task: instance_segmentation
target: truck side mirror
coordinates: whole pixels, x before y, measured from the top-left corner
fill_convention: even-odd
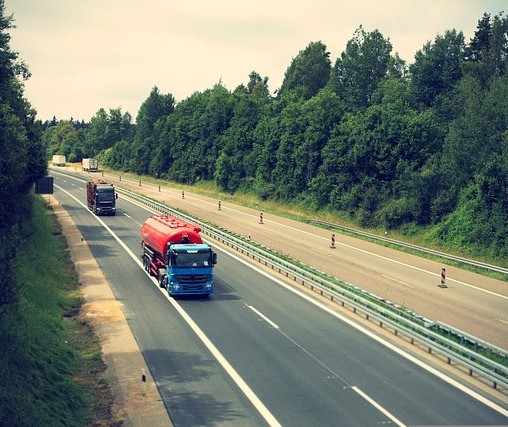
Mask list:
[[[217,254],[213,252],[212,253],[212,265],[215,265],[217,262]]]
[[[115,193],[115,199],[118,199],[118,195],[119,194]]]

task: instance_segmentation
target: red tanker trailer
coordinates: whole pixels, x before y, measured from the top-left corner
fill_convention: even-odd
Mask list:
[[[213,267],[216,263],[217,257],[208,244],[203,243],[200,233],[201,228],[184,222],[168,215],[155,215],[148,218],[141,227],[141,243],[143,252],[141,256],[145,270],[151,275],[157,277],[160,286],[167,289],[170,295],[203,294],[208,295],[213,293]]]

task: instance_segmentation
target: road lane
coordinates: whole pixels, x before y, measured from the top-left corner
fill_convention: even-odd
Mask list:
[[[487,423],[504,419],[477,401],[471,403],[459,413],[447,405],[456,400],[459,409],[464,398],[463,393],[418,369],[406,361],[392,360],[395,356],[384,348],[374,351],[377,345],[362,334],[353,333],[348,325],[340,325],[337,319],[305,302],[267,279],[248,272],[225,254],[221,254],[217,270],[217,292],[209,302],[191,298],[179,302],[205,333],[216,344],[261,398],[284,424],[306,425],[310,422],[327,425],[340,419],[349,425],[362,425],[389,421],[387,413],[406,422],[422,424],[445,420],[462,424],[465,418]],[[103,217],[133,251],[139,250],[138,230],[132,230],[130,221],[143,221],[148,215],[138,208],[129,207],[129,216]],[[167,324],[168,309],[153,303],[151,292],[145,292],[142,279],[132,291],[138,304],[142,304],[142,310],[130,309],[128,318],[148,317],[156,309],[161,312],[160,324]],[[274,333],[275,328],[252,311],[250,305],[285,330],[284,334]],[[94,243],[101,249],[104,237],[95,230],[84,233],[96,236]],[[152,328],[137,330],[134,325],[135,336],[154,333]],[[181,383],[194,382],[193,374],[178,370],[187,379]],[[420,390],[431,391],[430,396],[446,396],[446,402],[431,398]],[[116,251],[110,249],[102,251],[105,257],[117,257]],[[161,338],[171,341],[171,337],[164,334],[155,334],[161,348]],[[122,271],[130,271],[132,260],[118,268]],[[186,412],[179,407],[181,401],[168,403],[180,412]],[[194,419],[185,418],[182,414],[183,425],[193,425]],[[386,412],[381,411],[364,396],[379,404]],[[171,318],[169,325],[178,325],[178,319]],[[364,360],[359,357],[364,354],[373,356]],[[125,291],[125,282],[116,292]],[[358,339],[363,343],[356,348],[354,344]],[[154,357],[157,367],[163,362]],[[150,298],[150,304],[143,304],[145,298]],[[395,373],[388,377],[386,372]],[[382,356],[374,356],[379,351]]]
[[[508,283],[496,280],[448,265],[380,246],[373,243],[336,233],[336,250],[329,249],[331,232],[311,225],[264,213],[264,225],[259,224],[259,211],[222,202],[220,212],[215,199],[186,192],[185,199],[181,199],[181,190],[162,186],[159,191],[158,186],[144,182],[140,188],[139,182],[105,174],[112,182],[170,204],[202,219],[210,221],[244,236],[251,235],[254,240],[355,285],[374,293],[434,320],[444,322],[503,348],[508,349],[508,336],[504,322],[508,322]],[[443,290],[438,287],[442,267],[446,267],[448,288]],[[495,294],[486,294],[478,289],[485,289]],[[410,283],[414,288],[409,288],[402,283]],[[496,297],[501,294],[504,298]]]

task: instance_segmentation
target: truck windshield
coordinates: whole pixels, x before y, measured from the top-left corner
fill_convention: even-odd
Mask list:
[[[189,253],[179,252],[176,257],[172,257],[172,266],[179,268],[192,268],[207,267],[211,266],[210,259],[210,253]]]
[[[110,201],[115,199],[115,196],[114,189],[110,188],[112,189],[98,189],[97,191],[97,195],[99,199],[104,200]]]

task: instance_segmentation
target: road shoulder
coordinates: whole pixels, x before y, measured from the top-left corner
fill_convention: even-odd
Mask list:
[[[102,357],[107,367],[103,378],[111,388],[114,399],[112,413],[127,426],[173,426],[170,418],[137,343],[122,312],[121,303],[116,300],[108,283],[103,275],[90,250],[68,213],[53,198],[52,207],[60,223],[69,248],[71,259],[77,271],[81,294],[85,300],[81,313],[88,322],[92,324],[101,344]],[[142,382],[144,372],[146,381]]]

